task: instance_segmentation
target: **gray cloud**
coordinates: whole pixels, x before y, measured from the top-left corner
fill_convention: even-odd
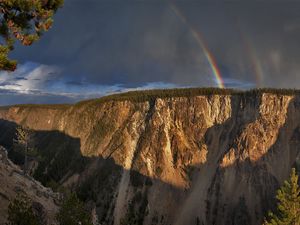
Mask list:
[[[200,1],[128,0],[119,1],[91,0],[66,0],[65,6],[55,17],[55,25],[39,42],[30,47],[17,46],[12,56],[20,60],[20,64],[25,64],[29,61],[56,69],[49,71],[44,68],[41,76],[26,76],[32,68],[23,69],[15,80],[5,80],[13,86],[11,82],[15,82],[13,89],[20,89],[19,85],[28,85],[28,90],[43,89],[50,93],[54,91],[63,95],[68,92],[75,93],[101,94],[119,90],[135,89],[140,87],[155,86],[160,83],[168,87],[175,86],[216,86],[215,80],[208,62],[198,40],[193,35],[191,29],[200,33],[208,48],[216,60],[227,86],[243,88],[259,86],[297,88],[300,84],[300,77],[298,73],[300,69],[300,13],[300,1],[271,1],[267,0],[255,1],[246,0],[224,1]],[[170,4],[174,4],[185,18],[188,25],[172,10]]]
[[[55,20],[55,25],[51,31],[45,35],[41,41],[30,48],[21,47],[15,55],[23,61],[29,60],[41,63],[58,65],[64,67],[64,75],[73,78],[84,79],[101,84],[113,84],[120,83],[132,88],[148,82],[167,82],[185,85],[195,83],[213,85],[213,81],[210,77],[211,72],[205,57],[190,31],[171,10],[169,3],[162,1],[145,2],[137,1],[124,2],[80,1],[67,1],[64,9],[59,12]]]

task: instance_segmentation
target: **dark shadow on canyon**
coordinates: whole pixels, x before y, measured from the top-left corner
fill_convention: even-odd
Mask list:
[[[124,168],[116,163],[112,157],[105,158],[101,157],[86,157],[81,154],[81,144],[79,138],[75,138],[57,130],[49,131],[34,130],[34,147],[39,154],[29,160],[38,162],[38,166],[32,176],[44,185],[50,187],[56,191],[62,191],[69,190],[76,191],[79,197],[84,201],[96,207],[99,218],[99,222],[111,225],[113,216],[116,193]],[[155,183],[166,187],[171,192],[180,192],[184,191],[180,189],[157,179],[150,178],[132,170],[130,171],[130,184],[133,188],[135,193],[133,197],[128,203],[127,211],[125,219],[129,219],[129,217],[134,217],[134,220],[141,224],[146,213],[147,208],[147,192],[154,182]],[[22,166],[24,155],[15,151],[13,141],[15,137],[17,124],[6,120],[0,119],[0,146],[5,147],[8,151],[9,158],[15,163]],[[62,183],[68,187],[61,188]]]
[[[224,168],[219,167],[221,160],[230,149],[238,147],[235,141],[236,137],[240,136],[246,126],[250,123],[254,122],[259,116],[259,107],[261,103],[261,96],[248,94],[240,96],[231,96],[231,117],[221,124],[217,124],[209,128],[208,129],[205,134],[205,142],[208,151],[206,163],[202,165],[198,165],[201,170],[210,171],[206,173],[209,178],[209,183],[203,185],[203,183],[195,184],[197,190],[197,186],[204,186],[205,196],[205,218],[207,224],[217,224],[240,225],[238,224],[248,225],[252,224],[251,219],[248,214],[248,210],[245,204],[245,198],[242,193],[237,193],[233,194],[234,190],[232,190],[232,194],[227,193],[226,187],[231,185],[227,183],[233,182],[238,185],[242,179],[241,175],[247,171],[251,171],[251,168],[245,169],[244,165],[248,162],[244,162],[236,166],[236,165]],[[227,178],[232,180],[227,182],[225,172],[232,174]],[[231,198],[227,198],[231,195],[236,195]],[[229,189],[234,189],[238,187],[230,187]],[[237,196],[237,200],[232,198]]]

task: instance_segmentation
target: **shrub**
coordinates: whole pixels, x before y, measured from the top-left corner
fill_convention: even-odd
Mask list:
[[[39,221],[37,216],[33,213],[32,203],[28,196],[24,194],[18,194],[15,199],[11,202],[10,203],[8,207],[8,219],[7,217],[8,222],[7,225],[39,225]]]
[[[66,197],[59,211],[56,216],[56,218],[59,224],[64,225],[79,225],[77,224],[84,225],[92,225],[91,217],[89,213],[85,210],[84,205],[78,198],[76,194],[72,193]]]

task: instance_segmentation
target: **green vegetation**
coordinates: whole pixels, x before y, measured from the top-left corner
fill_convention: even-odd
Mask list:
[[[115,94],[104,96],[100,98],[87,100],[79,102],[74,105],[68,104],[59,104],[55,105],[47,104],[30,104],[12,105],[17,107],[26,108],[33,108],[56,109],[67,109],[72,106],[76,107],[80,107],[86,104],[91,105],[103,103],[111,101],[124,101],[141,102],[154,100],[157,98],[163,98],[186,97],[190,97],[206,95],[208,96],[215,95],[260,95],[264,93],[276,94],[281,95],[295,95],[300,94],[300,90],[294,89],[280,89],[268,88],[254,89],[245,91],[236,89],[226,89],[214,88],[187,88],[165,89],[144,90],[138,91],[132,91],[123,93]],[[0,108],[1,109],[7,109],[7,106],[0,107]]]
[[[134,91],[127,92],[118,94],[114,94],[102,97],[102,98],[83,101],[76,104],[75,106],[87,103],[100,103],[110,101],[134,101],[139,102],[155,100],[157,98],[161,98],[184,97],[188,97],[200,95],[226,94],[241,93],[241,91],[239,91],[232,89],[207,88],[179,88],[177,89],[156,89],[152,90]]]
[[[40,224],[37,216],[34,214],[31,200],[26,195],[22,194],[18,194],[15,199],[11,202],[10,203],[8,207],[8,219],[7,217],[8,222],[7,225],[36,225]]]
[[[103,166],[99,171],[95,171],[92,175],[88,176],[85,180],[80,186],[77,191],[80,198],[81,199],[85,201],[90,199],[94,201],[94,202],[98,202],[98,195],[100,195],[103,193],[99,193],[99,189],[106,193],[114,194],[110,192],[113,191],[112,184],[110,183],[118,183],[116,182],[112,182],[113,178],[119,173],[120,173],[120,168],[113,167],[107,166]],[[103,203],[105,202],[100,202]]]
[[[126,101],[141,102],[154,100],[157,98],[162,98],[185,97],[189,97],[205,95],[247,95],[269,93],[273,94],[290,95],[300,94],[300,90],[292,89],[271,89],[273,88],[255,89],[245,91],[234,89],[207,88],[177,88],[175,89],[157,89],[153,90],[133,91],[128,92],[124,93],[110,95],[97,99],[88,100],[79,102],[80,103],[75,104],[75,107],[87,104],[101,103],[111,101]]]
[[[277,208],[277,213],[269,212],[269,216],[268,220],[265,220],[263,224],[266,225],[299,225],[300,223],[300,189],[298,185],[298,174],[297,176],[296,171],[293,167],[289,180],[284,182],[283,186],[279,189],[276,197],[278,201]]]
[[[14,139],[15,148],[14,148],[16,153],[17,151],[20,155],[24,156],[24,167],[23,165],[24,174],[27,174],[28,166],[27,167],[28,161],[28,156],[36,156],[37,154],[36,149],[34,149],[33,144],[34,140],[33,135],[33,131],[28,128],[20,126],[19,125],[16,129],[16,139]]]
[[[7,225],[40,225],[45,223],[41,221],[46,218],[39,218],[32,206],[32,202],[28,196],[24,194],[18,194],[14,200],[9,204],[8,209],[8,221]],[[77,224],[86,225],[92,225],[90,213],[84,208],[84,204],[77,198],[76,194],[72,193],[65,198],[59,211],[56,215],[57,222],[61,225],[79,225]]]
[[[93,129],[95,133],[98,137],[95,138],[102,138],[106,135],[114,130],[115,128],[113,121],[108,121],[110,120],[105,121],[102,119],[100,120],[99,120],[93,128]]]
[[[45,186],[53,187],[56,191],[58,187],[62,178],[69,172],[72,174],[83,170],[89,159],[81,155],[80,148],[80,139],[71,137],[61,132],[57,131],[36,131],[35,134],[37,154],[37,159],[39,162],[38,166],[34,172],[33,177],[38,180]]]
[[[103,161],[98,163],[98,165],[93,172],[86,176],[84,181],[82,181],[80,185],[76,191],[78,193],[78,197],[83,201],[91,201],[95,202],[97,208],[101,213],[98,214],[99,217],[98,220],[100,224],[105,224],[109,221],[105,221],[112,217],[113,212],[110,208],[111,204],[114,199],[115,195],[115,191],[119,185],[122,169],[122,167],[115,164],[115,162],[111,159],[103,159]]]
[[[157,98],[161,98],[163,99],[167,98],[184,97],[204,96],[221,95],[231,95],[235,96],[238,95],[243,96],[260,95],[264,93],[274,94],[281,95],[300,95],[300,90],[294,89],[284,89],[266,88],[246,90],[246,91],[235,89],[229,89],[225,88],[223,89],[210,87],[208,88],[187,88],[165,89],[144,90],[138,91],[132,91],[123,93],[115,94],[104,96],[100,98],[87,100],[79,102],[73,105],[71,104],[57,104],[53,105],[49,104],[31,104],[11,105],[26,109],[27,108],[57,109],[65,110],[73,106],[75,108],[85,106],[96,106],[100,104],[112,101],[125,101],[138,102],[153,101]],[[5,110],[10,107],[5,106],[1,106],[0,108]]]
[[[97,150],[97,145],[99,144],[99,140],[100,140],[104,139],[107,135],[111,134],[115,129],[115,122],[109,117],[104,118],[98,119],[98,120],[93,127],[93,132],[91,132],[88,138],[88,142],[90,143],[89,149],[90,150],[86,151],[86,155],[93,155],[95,150],[96,148]],[[92,115],[94,114],[92,111]]]
[[[63,5],[63,0],[34,0],[30,1],[26,0],[0,0],[0,10],[1,14],[0,21],[0,34],[2,38],[2,42],[0,45],[0,70],[15,71],[17,63],[15,60],[10,60],[8,57],[9,52],[14,49],[14,43],[19,40],[22,44],[27,46],[38,40],[44,32],[48,31],[51,26],[52,26],[54,13]]]
[[[92,225],[91,217],[84,207],[84,204],[80,201],[75,193],[73,193],[68,196],[65,199],[59,211],[56,216],[56,218],[59,224],[64,225],[79,225],[77,224],[86,225]]]
[[[69,108],[73,104],[17,104],[19,105],[2,106],[0,106],[0,109],[8,110],[11,107],[18,107],[22,110],[30,108],[35,109],[57,109],[64,110]]]

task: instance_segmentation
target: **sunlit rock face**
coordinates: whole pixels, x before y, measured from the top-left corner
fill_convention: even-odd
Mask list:
[[[187,97],[157,97],[142,101],[126,100],[89,101],[69,106],[14,106],[0,109],[0,144],[8,145],[4,138],[11,139],[12,129],[10,123],[27,125],[38,133],[41,148],[61,152],[64,145],[72,149],[78,149],[84,160],[84,165],[78,169],[64,168],[62,176],[53,179],[61,185],[72,187],[80,193],[85,199],[93,202],[98,219],[103,224],[118,224],[122,221],[132,224],[169,224],[184,225],[188,224],[221,225],[234,224],[255,225],[260,224],[267,210],[273,209],[275,201],[274,196],[277,188],[287,178],[292,167],[297,166],[300,144],[300,96],[257,92],[250,93],[198,95]],[[47,163],[43,172],[51,171],[51,163]],[[55,137],[52,131],[56,131],[64,137]],[[73,165],[78,161],[72,158]]]

